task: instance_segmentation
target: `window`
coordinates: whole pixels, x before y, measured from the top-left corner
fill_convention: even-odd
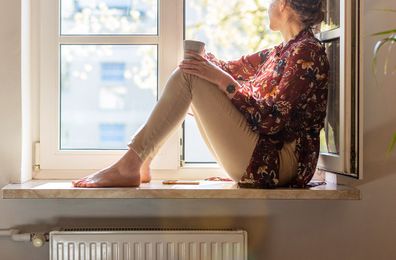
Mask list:
[[[225,60],[229,60],[281,43],[281,34],[269,31],[267,11],[270,0],[221,0],[217,1],[195,0],[133,0],[40,0],[41,33],[40,54],[41,107],[40,114],[41,169],[96,169],[104,167],[119,158],[132,134],[145,122],[170,75],[182,58],[182,39],[194,39],[206,42],[206,50]],[[319,167],[338,172],[356,175],[359,156],[359,85],[358,43],[349,39],[358,39],[358,7],[358,1],[328,0],[325,3],[327,12],[326,19],[317,35],[325,43],[331,66],[328,113],[325,128],[321,134],[321,155]],[[216,162],[201,138],[193,117],[187,116],[182,128],[167,141],[153,162],[153,169],[179,169],[180,165]]]
[[[358,178],[362,176],[359,170],[361,170],[362,156],[361,148],[362,138],[360,129],[362,125],[361,117],[362,105],[362,90],[360,70],[360,59],[361,54],[359,50],[360,38],[359,32],[360,10],[360,1],[332,0],[324,1],[326,10],[326,17],[317,36],[325,43],[326,49],[330,64],[330,72],[327,115],[325,126],[320,135],[321,141],[320,158],[318,164],[318,168]]]
[[[41,121],[40,126],[40,166],[42,170],[60,169],[98,169],[104,167],[119,158],[126,149],[128,140],[145,122],[153,108],[168,77],[178,63],[181,52],[175,52],[175,45],[179,51],[182,46],[182,3],[177,0],[170,0],[160,6],[160,0],[40,0],[41,37],[40,42]],[[178,167],[180,158],[179,137],[177,132],[169,141],[153,163],[153,168],[173,169]]]
[[[121,149],[125,149],[125,144],[119,142],[112,146],[102,144],[97,136],[97,125],[104,121],[121,121],[127,126],[126,133],[136,131],[145,121],[156,101],[157,95],[156,76],[157,68],[156,45],[74,45],[60,44],[60,51],[60,133],[60,150],[70,150]]]
[[[158,21],[158,7],[157,0],[137,0],[133,1],[127,0],[60,0],[60,29],[62,35],[129,35],[134,34],[157,35],[158,29],[157,23]]]
[[[126,71],[125,68],[125,63],[119,62],[104,62],[100,64],[101,66],[101,79],[103,82],[110,81],[122,82],[125,78],[125,74],[131,75],[131,73]]]

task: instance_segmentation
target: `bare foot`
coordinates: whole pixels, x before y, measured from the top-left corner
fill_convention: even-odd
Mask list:
[[[72,182],[75,188],[76,187],[94,188],[101,187],[138,187],[140,184],[140,169],[142,164],[141,160],[138,156],[134,151],[130,149],[121,157],[119,161],[108,167],[95,173],[76,181]]]
[[[150,167],[151,159],[147,158],[143,163],[140,169],[140,177],[141,183],[149,183],[151,180],[151,176]]]

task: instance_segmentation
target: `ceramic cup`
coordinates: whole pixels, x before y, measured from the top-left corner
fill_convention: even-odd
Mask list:
[[[202,55],[204,54],[205,44],[204,42],[191,40],[184,40],[184,45],[183,43],[184,51],[186,51],[187,50],[197,52],[197,53]],[[192,57],[184,52],[184,59],[193,59]]]

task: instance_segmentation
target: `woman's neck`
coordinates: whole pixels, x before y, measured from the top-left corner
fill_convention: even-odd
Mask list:
[[[295,23],[293,23],[288,25],[284,28],[280,30],[281,33],[285,43],[286,43],[297,36],[304,28],[302,25]]]

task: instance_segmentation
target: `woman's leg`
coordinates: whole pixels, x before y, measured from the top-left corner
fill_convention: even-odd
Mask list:
[[[158,102],[144,125],[136,132],[128,146],[131,149],[135,151],[142,160],[146,160],[148,158],[153,158],[157,153],[159,149],[172,134],[175,130],[179,128],[185,117],[192,100],[192,85],[191,80],[194,76],[183,73],[180,69],[176,69],[172,74],[168,80],[164,90]]]
[[[283,186],[288,186],[295,177],[297,173],[298,160],[295,153],[296,147],[296,140],[292,140],[294,141],[288,143],[284,143],[283,147],[282,148],[279,152],[279,159],[280,163],[279,172],[279,182],[278,186],[282,187]]]
[[[129,150],[119,161],[110,167],[76,182],[74,186],[85,187],[122,186],[137,186],[136,181],[139,177],[139,170],[143,162],[153,157],[164,142],[180,125],[186,115],[188,108],[191,104],[199,120],[200,128],[205,129],[210,145],[216,154],[220,163],[235,181],[239,180],[248,164],[259,136],[250,130],[245,118],[232,104],[224,94],[214,84],[195,76],[183,73],[180,69],[176,69],[169,79],[162,95],[146,123],[135,135],[129,145]],[[129,181],[125,183],[125,176],[134,176],[136,182]]]
[[[193,93],[192,108],[198,128],[205,142],[218,162],[235,182],[239,181],[244,173],[249,163],[259,137],[258,134],[252,131],[245,118],[218,87],[204,80],[198,78],[197,81],[201,82],[200,87],[193,88]]]
[[[121,186],[138,186],[142,180],[140,177],[140,171],[149,171],[148,164],[155,155],[161,146],[172,133],[175,130],[179,127],[185,116],[192,99],[191,82],[192,75],[183,74],[178,68],[171,75],[165,87],[164,91],[145,124],[137,132],[128,146],[130,148],[121,158],[121,159],[109,167],[72,183],[77,187],[98,187]]]
[[[147,123],[145,127],[147,131],[140,131],[135,136],[129,145],[129,147],[137,152],[141,158],[145,158],[149,155],[155,154],[166,138],[175,129],[180,126],[186,115],[189,105],[191,104],[198,127],[206,143],[214,156],[234,181],[239,181],[249,163],[258,139],[258,135],[250,130],[250,128],[244,117],[217,86],[207,81],[195,76],[184,74],[181,70],[177,69],[172,76],[177,82],[172,82],[175,86],[181,83],[179,87],[184,90],[178,92],[181,96],[175,101],[171,101],[177,97],[170,91],[164,91],[164,98],[161,97],[161,101],[166,101],[163,106],[158,105]],[[176,110],[173,112],[168,112],[172,110]]]

